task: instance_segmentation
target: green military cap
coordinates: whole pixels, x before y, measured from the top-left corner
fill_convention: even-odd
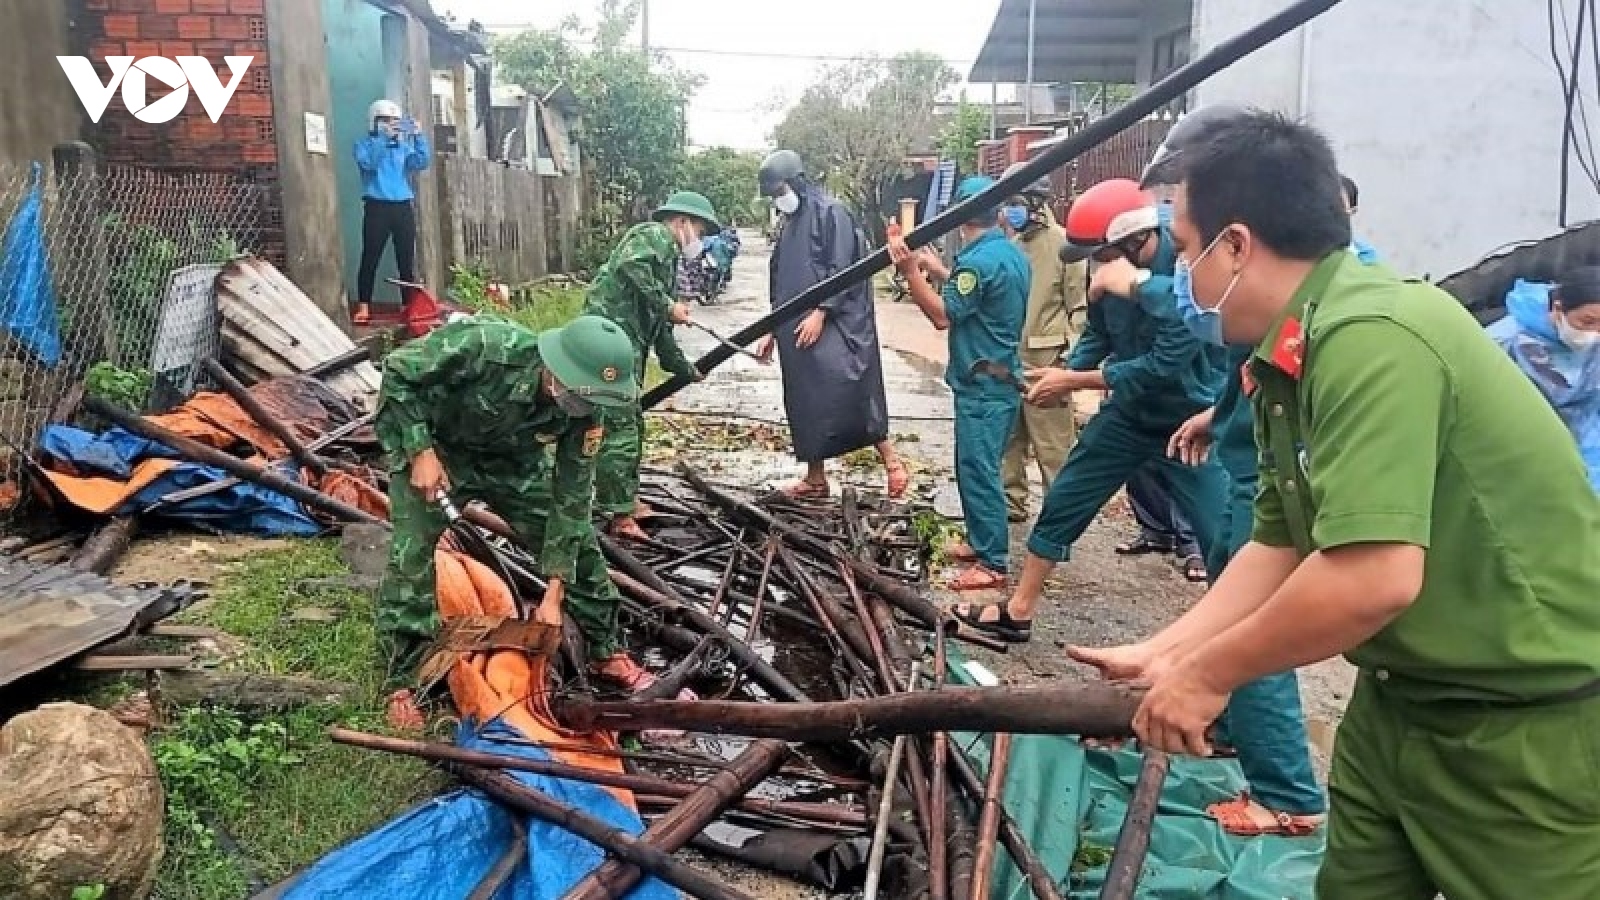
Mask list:
[[[704,195],[690,191],[680,191],[674,193],[659,207],[652,214],[652,220],[659,222],[668,216],[676,214],[689,216],[699,219],[716,231],[720,231],[722,226],[710,201]]]
[[[601,317],[584,315],[561,327],[540,332],[538,339],[540,355],[551,372],[566,390],[598,406],[607,407],[624,407],[637,402],[638,394],[634,370],[634,349],[631,341],[618,325]]]

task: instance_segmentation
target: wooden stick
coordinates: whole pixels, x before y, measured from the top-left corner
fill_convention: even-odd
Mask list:
[[[390,527],[388,522],[363,510],[284,477],[263,466],[233,456],[200,443],[149,421],[96,397],[85,397],[85,406],[92,412],[137,435],[164,445],[190,461],[221,469],[238,478],[258,485],[344,520]]]
[[[274,415],[240,382],[217,359],[207,359],[202,366],[222,388],[248,415],[282,442],[296,462],[319,477],[326,475],[328,468],[324,460],[309,450],[289,425]]]
[[[334,727],[328,730],[329,739],[336,743],[378,751],[410,756],[438,763],[451,763],[485,769],[508,769],[678,799],[687,798],[697,790],[696,786],[640,773],[623,774],[554,762],[468,749],[449,744],[394,738]],[[862,811],[844,805],[814,802],[742,799],[733,805],[748,812],[820,819],[831,823],[866,827],[866,817]],[[733,765],[729,763],[718,768],[725,770]]]
[[[76,571],[106,575],[126,552],[138,530],[138,519],[133,516],[118,516],[95,530],[70,560],[69,567]]]
[[[1133,900],[1144,865],[1151,837],[1151,832],[1170,762],[1168,755],[1161,750],[1146,748],[1131,800],[1111,856],[1106,878],[1099,896],[1101,900]]]
[[[974,874],[970,896],[971,900],[989,900],[990,881],[994,865],[995,847],[999,826],[999,811],[1002,807],[1012,736],[1003,732],[995,735],[992,750],[975,851]]]
[[[949,900],[949,880],[948,855],[946,851],[948,794],[947,774],[949,737],[947,732],[940,731],[933,733],[931,753],[930,797],[931,802],[928,844],[930,886],[930,900]],[[934,637],[935,658],[934,663],[934,693],[942,691],[947,677],[947,657],[945,637],[937,631]]]
[[[1018,867],[1025,875],[1036,900],[1062,900],[1054,878],[1033,850],[1013,818],[1001,805],[998,810],[1000,826],[999,838]],[[964,790],[976,801],[981,802],[984,795],[984,785],[969,760],[958,749],[948,755],[950,766]]]
[[[521,784],[507,774],[453,765],[451,770],[466,783],[481,790],[499,803],[541,820],[564,828],[617,856],[657,876],[677,888],[701,900],[756,900],[751,897],[674,859],[668,854],[572,807],[558,802]]]
[[[1067,687],[950,688],[934,694],[924,692],[846,701],[772,704],[708,701],[570,703],[564,708],[569,720],[580,728],[613,730],[678,729],[809,742],[827,742],[941,731],[1006,732],[1026,734],[1071,734],[1101,738],[1125,738],[1132,735],[1131,721],[1140,695],[1115,684],[1090,682]]]
[[[513,839],[501,856],[465,900],[491,900],[514,874],[526,855],[527,851],[526,829],[521,819],[512,817]]]
[[[82,671],[137,671],[170,670],[186,668],[194,662],[192,655],[156,655],[134,656],[94,655],[82,658],[73,667]]]
[[[775,771],[787,755],[787,746],[781,741],[761,740],[751,744],[735,759],[733,768],[718,773],[700,786],[674,809],[650,825],[639,842],[667,855],[682,848],[733,803]],[[636,860],[606,862],[564,895],[563,900],[607,900],[623,896],[643,879],[643,873]]]

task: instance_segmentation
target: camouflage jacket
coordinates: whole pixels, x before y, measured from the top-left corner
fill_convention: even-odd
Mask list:
[[[446,325],[393,351],[385,359],[375,427],[397,478],[404,478],[411,459],[424,449],[435,448],[446,468],[471,467],[462,477],[478,483],[526,484],[537,472],[553,470],[551,501],[540,565],[545,575],[572,581],[579,548],[590,531],[595,461],[605,432],[597,418],[569,418],[541,389],[544,368],[533,331],[505,321],[478,320]]]
[[[618,324],[630,336],[636,351],[635,370],[642,383],[649,354],[653,350],[662,367],[673,374],[691,376],[694,370],[675,338],[669,316],[674,299],[680,250],[670,230],[658,223],[649,222],[635,225],[621,239],[589,288],[583,313],[601,316]]]

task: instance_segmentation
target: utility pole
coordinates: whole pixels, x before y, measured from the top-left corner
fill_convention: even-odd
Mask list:
[[[641,46],[643,54],[648,60],[650,54],[649,17],[649,0],[641,0]]]
[[[1026,83],[1024,101],[1024,125],[1031,125],[1033,112],[1034,74],[1037,0],[1029,0],[1026,57]]]

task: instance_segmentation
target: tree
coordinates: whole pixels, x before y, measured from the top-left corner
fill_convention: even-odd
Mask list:
[[[857,212],[865,226],[878,238],[883,236],[882,210],[885,191],[900,173],[906,153],[932,128],[934,107],[939,94],[957,81],[957,73],[936,56],[914,52],[886,60],[873,59],[828,67],[804,92],[772,134],[776,145],[798,152],[811,174],[825,179],[830,189]]]
[[[960,172],[969,173],[977,171],[979,159],[977,143],[988,137],[990,126],[989,115],[980,107],[970,103],[963,97],[954,115],[946,125],[940,136],[939,147],[942,158],[956,161]]]
[[[725,224],[750,223],[760,218],[757,179],[761,156],[724,147],[714,147],[687,156],[678,179],[678,188],[700,192],[708,198]]]
[[[639,14],[639,0],[602,0],[600,24],[587,35],[572,18],[553,30],[529,30],[495,41],[493,52],[500,76],[531,91],[545,91],[564,82],[578,99],[580,117],[573,135],[581,149],[586,181],[588,226],[578,256],[586,269],[601,262],[622,230],[640,219],[670,192],[683,164],[687,139],[686,107],[702,77],[677,68],[663,56],[646,57],[639,49],[623,44]],[[585,41],[592,41],[592,49],[581,48]]]

